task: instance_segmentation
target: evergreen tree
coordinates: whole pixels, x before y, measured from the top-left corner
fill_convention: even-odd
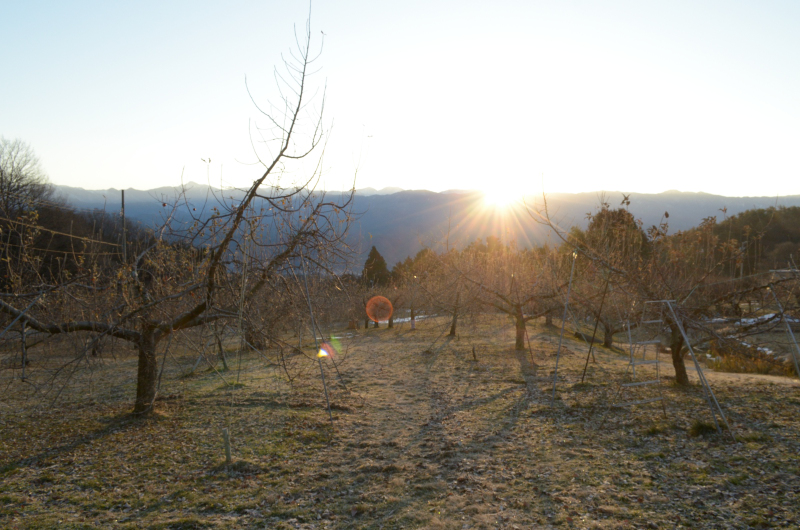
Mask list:
[[[368,285],[385,285],[389,282],[390,274],[385,260],[377,250],[375,246],[373,246],[369,253],[363,269],[362,277]]]

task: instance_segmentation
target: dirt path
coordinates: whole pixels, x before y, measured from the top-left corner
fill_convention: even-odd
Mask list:
[[[756,374],[719,372],[705,368],[703,371],[711,385],[714,382],[737,383],[781,385],[795,387],[800,387],[800,380],[793,378],[782,376]],[[687,363],[687,372],[689,372],[690,380],[697,380],[696,370],[691,364]],[[674,377],[674,370],[670,364],[671,373]]]

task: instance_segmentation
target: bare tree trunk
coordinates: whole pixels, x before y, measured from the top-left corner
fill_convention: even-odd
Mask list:
[[[156,396],[157,376],[156,342],[152,330],[145,330],[141,338],[137,344],[137,348],[139,353],[138,360],[138,371],[136,399],[133,414],[145,414],[152,411],[152,406]]]
[[[221,339],[221,332],[218,327],[216,322],[214,325],[214,335],[217,343],[218,349],[218,355],[223,364],[223,371],[229,371],[223,345]],[[224,331],[224,325],[223,328]],[[302,337],[301,340],[302,343]]]
[[[741,298],[737,297],[731,302],[731,308],[734,315],[737,316],[741,317],[742,315],[742,310],[740,304],[740,299]]]
[[[521,307],[517,307],[519,308],[515,308],[515,323],[516,331],[515,350],[525,350],[525,341],[526,323],[523,312]]]
[[[545,316],[545,325],[549,327],[553,327],[553,317],[551,312],[548,312]]]
[[[603,346],[607,348],[611,348],[613,344],[614,331],[613,328],[603,323],[604,335],[603,342]]]
[[[392,300],[390,300],[392,304],[393,308],[388,320],[388,328],[394,328],[394,316],[402,299],[402,296],[397,296]]]
[[[247,323],[245,325],[245,340],[249,345],[258,350],[262,350],[265,349],[266,345],[261,334],[257,332],[255,328],[251,324]]]
[[[683,386],[688,386],[689,382],[682,352],[684,345],[683,337],[679,330],[673,327],[671,333],[670,345],[672,352],[672,360],[675,371],[677,384]]]
[[[458,317],[459,309],[460,291],[457,291],[456,296],[455,304],[453,312],[453,316],[450,329],[449,336],[455,336],[456,332]]]

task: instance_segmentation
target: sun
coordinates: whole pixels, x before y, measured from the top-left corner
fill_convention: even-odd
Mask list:
[[[506,189],[496,189],[494,190],[490,190],[483,192],[483,200],[485,205],[497,208],[505,208],[518,201],[518,199],[514,193]]]

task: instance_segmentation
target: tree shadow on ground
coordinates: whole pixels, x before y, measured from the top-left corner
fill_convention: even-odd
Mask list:
[[[126,413],[100,419],[100,421],[107,425],[91,432],[78,435],[63,443],[44,449],[32,456],[15,460],[4,464],[0,468],[0,476],[17,468],[32,466],[69,453],[83,446],[115,433],[128,430],[150,422],[156,422],[160,420],[158,413],[152,413],[144,416]]]

